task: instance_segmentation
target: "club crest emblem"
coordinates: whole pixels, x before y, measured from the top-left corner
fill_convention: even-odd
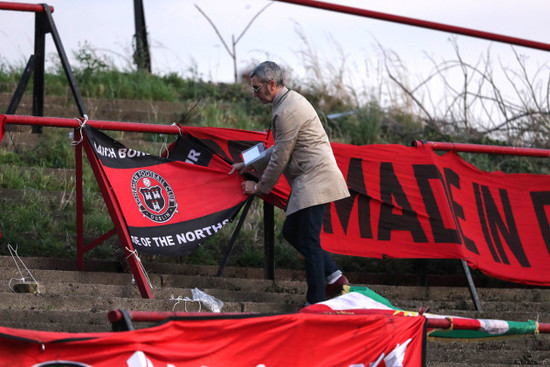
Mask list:
[[[153,171],[141,169],[133,174],[131,182],[134,199],[141,213],[152,221],[158,223],[163,223],[169,221],[177,210],[177,204],[173,190],[165,179]]]

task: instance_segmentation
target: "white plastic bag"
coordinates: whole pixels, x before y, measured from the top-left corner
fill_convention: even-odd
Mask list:
[[[202,305],[208,309],[213,312],[220,312],[224,304],[221,300],[209,295],[195,287],[192,291],[193,300],[201,302]]]

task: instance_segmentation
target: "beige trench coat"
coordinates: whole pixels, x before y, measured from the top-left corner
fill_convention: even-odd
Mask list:
[[[323,204],[348,197],[349,193],[346,182],[335,160],[329,140],[316,112],[310,103],[297,92],[289,90],[285,87],[278,94],[272,104],[273,113],[271,127],[275,144],[268,164],[257,186],[258,190],[263,193],[269,193],[283,173],[291,186],[291,194],[287,204],[286,214],[289,215],[297,211],[314,205]]]

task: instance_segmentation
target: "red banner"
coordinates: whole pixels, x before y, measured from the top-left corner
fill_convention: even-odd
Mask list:
[[[379,145],[359,146],[332,143],[333,150],[350,189],[351,197],[332,204],[326,212],[322,235],[322,246],[329,251],[340,254],[369,257],[464,259],[472,268],[478,268],[488,275],[509,281],[538,285],[550,285],[550,269],[547,265],[550,260],[550,177],[545,175],[490,173],[481,171],[463,160],[455,152],[439,156],[428,147],[416,148],[397,145]],[[194,128],[182,127],[184,133],[193,137],[199,143],[230,161],[241,161],[240,152],[265,138],[265,134],[218,128]],[[290,191],[286,180],[281,179],[272,194],[264,199],[282,208]]]
[[[490,173],[481,171],[463,160],[455,153],[448,153],[440,157],[427,147],[416,148],[393,145],[376,145],[360,147],[345,145],[335,145],[335,154],[352,193],[352,197],[334,204],[325,220],[322,245],[329,251],[359,256],[376,257],[388,256],[404,258],[463,258],[471,267],[480,269],[486,274],[506,280],[539,285],[550,285],[549,251],[550,247],[550,229],[548,220],[550,212],[550,177],[545,175]]]
[[[241,152],[260,142],[265,142],[266,137],[266,133],[262,132],[256,132],[234,129],[180,126],[183,135],[194,142],[198,150],[200,147],[211,154],[215,154],[227,162],[233,163],[242,161]],[[269,195],[262,195],[262,199],[280,208],[284,208],[288,197],[290,193],[290,188],[288,183],[283,176],[278,183],[273,189]],[[259,179],[259,174],[251,172],[245,178],[255,180]],[[273,136],[271,133],[267,142],[268,147],[273,144]],[[175,151],[178,147],[170,147]]]
[[[385,316],[379,315],[332,315],[296,313],[283,315],[261,316],[249,315],[187,318],[165,323],[158,326],[134,331],[88,334],[71,334],[0,328],[0,353],[2,366],[20,367],[61,365],[53,363],[63,361],[62,366],[82,366],[109,367],[113,366],[150,367],[244,366],[248,367],[269,366],[317,367],[340,366],[423,367],[424,317]]]
[[[228,175],[231,166],[217,155],[198,149],[193,142],[181,136],[176,143],[176,150],[168,157],[158,157],[128,148],[92,127],[88,126],[84,129],[91,145],[122,211],[134,249],[147,253],[171,256],[188,255],[208,238],[214,234],[235,217],[247,198],[242,192],[241,183],[243,179],[237,175]]]

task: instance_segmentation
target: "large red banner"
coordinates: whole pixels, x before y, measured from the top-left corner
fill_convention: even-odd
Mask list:
[[[334,143],[332,146],[339,166],[347,180],[352,197],[331,204],[326,213],[322,234],[322,246],[328,251],[348,255],[371,257],[463,259],[473,268],[478,268],[488,275],[510,281],[538,285],[550,285],[550,269],[547,265],[550,260],[550,177],[545,175],[490,173],[481,171],[463,160],[455,152],[439,156],[427,146],[416,148],[399,145],[380,145],[358,146]],[[230,161],[240,161],[240,151],[265,139],[265,133],[215,128],[182,127],[182,131],[210,150]],[[283,177],[265,200],[283,209],[289,193],[289,187]]]
[[[550,177],[545,175],[490,173],[481,171],[463,160],[455,152],[439,156],[427,147],[416,148],[393,145],[377,145],[360,147],[335,145],[335,154],[352,193],[352,197],[334,204],[325,221],[323,246],[330,251],[361,256],[380,257],[384,255],[403,258],[463,258],[471,267],[480,269],[488,275],[511,281],[550,286],[550,268],[546,265],[549,259],[550,239],[549,215],[550,211]]]
[[[295,313],[293,314],[264,316],[244,315],[209,317],[192,317],[168,322],[155,327],[125,332],[86,334],[59,333],[12,329],[0,327],[0,366],[20,367],[43,366],[83,366],[106,367],[118,366],[137,367],[193,367],[206,366],[213,367],[230,366],[257,367],[261,366],[326,367],[339,366],[420,367],[424,365],[423,352],[425,318],[376,315],[335,315]]]

